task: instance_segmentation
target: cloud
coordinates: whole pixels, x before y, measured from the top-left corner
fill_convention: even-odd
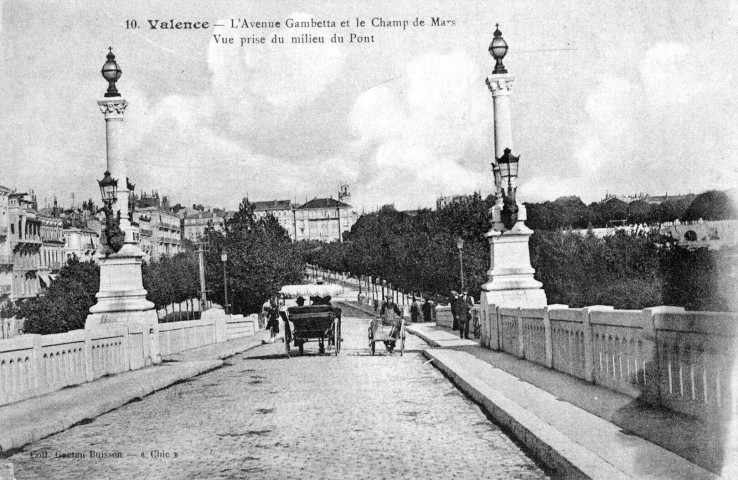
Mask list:
[[[492,113],[489,100],[483,87],[482,77],[475,64],[463,52],[452,52],[447,54],[424,54],[409,62],[404,75],[397,81],[367,90],[356,99],[348,120],[350,130],[357,138],[351,148],[356,158],[360,158],[376,172],[365,179],[355,197],[368,205],[374,206],[391,201],[397,202],[397,208],[413,208],[432,205],[439,194],[464,194],[484,187],[484,177],[478,174],[480,152],[491,143],[488,131]]]
[[[640,66],[640,71],[646,99],[658,105],[686,104],[702,92],[705,82],[696,78],[689,78],[689,72],[693,72],[694,61],[689,48],[685,45],[677,43],[665,43],[661,42],[648,49]]]

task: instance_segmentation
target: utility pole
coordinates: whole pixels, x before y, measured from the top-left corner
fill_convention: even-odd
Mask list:
[[[205,242],[200,241],[202,242],[198,242],[198,251],[197,249],[199,263],[199,267],[201,307],[201,314],[206,310],[207,306],[207,300],[205,278],[204,258],[205,248]]]

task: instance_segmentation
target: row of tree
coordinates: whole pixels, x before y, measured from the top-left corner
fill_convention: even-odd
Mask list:
[[[728,193],[720,191],[709,191],[699,195],[682,197],[651,204],[643,200],[638,200],[628,203],[615,198],[586,205],[579,197],[571,196],[541,203],[526,203],[528,218],[526,224],[534,230],[552,230],[562,228],[573,228],[577,229],[605,227],[622,223],[631,225],[638,224],[658,224],[675,221],[720,220],[737,218],[735,207]]]
[[[681,305],[689,309],[730,310],[730,278],[725,257],[733,252],[689,251],[677,246],[672,240],[657,233],[618,234],[604,238],[553,229],[540,229],[530,238],[531,262],[536,271],[536,278],[543,283],[549,302],[578,306],[605,304],[620,308],[643,308],[660,304]],[[422,210],[413,215],[399,212],[390,206],[383,207],[378,212],[362,216],[342,243],[301,245],[306,261],[327,269],[386,280],[406,292],[421,292],[427,295],[448,295],[450,290],[461,290],[461,263],[456,243],[459,237],[463,239],[463,272],[466,289],[478,298],[490,262],[488,242],[484,234],[489,230],[487,215],[492,201],[475,195],[460,202],[454,202],[436,211]],[[559,203],[582,203],[578,200],[562,199]]]

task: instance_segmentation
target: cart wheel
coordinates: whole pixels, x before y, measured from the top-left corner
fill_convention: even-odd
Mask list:
[[[340,324],[337,318],[334,322],[334,341],[335,353],[336,357],[339,354],[340,350],[341,337],[340,336]]]

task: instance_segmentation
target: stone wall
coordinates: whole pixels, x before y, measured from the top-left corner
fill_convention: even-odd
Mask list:
[[[657,307],[640,310],[616,310],[609,306],[594,306],[575,309],[560,305],[552,305],[539,309],[501,308],[491,305],[477,308],[482,320],[482,344],[491,349],[504,351],[518,357],[606,387],[652,404],[699,417],[729,415],[732,403],[732,370],[735,356],[738,314],[707,312],[685,312],[681,307]]]

